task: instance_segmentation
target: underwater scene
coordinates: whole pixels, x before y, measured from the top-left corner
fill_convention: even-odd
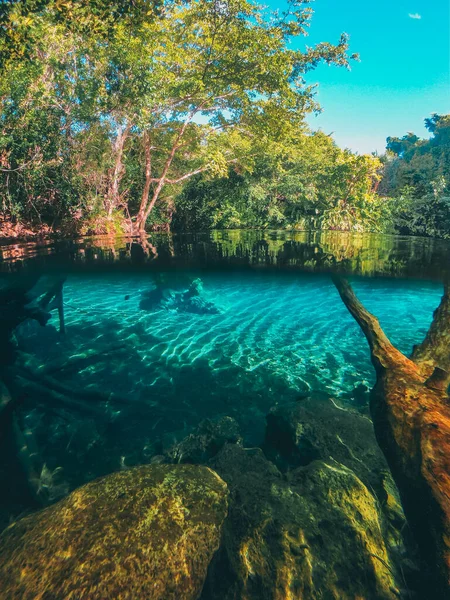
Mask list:
[[[450,419],[450,302],[448,280],[450,244],[437,240],[337,233],[215,232],[206,234],[127,239],[99,239],[0,246],[0,599],[311,599],[449,599],[450,535]]]

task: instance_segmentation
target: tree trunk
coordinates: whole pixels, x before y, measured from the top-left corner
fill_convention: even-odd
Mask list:
[[[175,139],[170,152],[165,163],[159,178],[152,180],[158,183],[157,184],[154,190],[151,201],[148,202],[149,195],[147,194],[146,198],[142,197],[141,204],[135,223],[136,232],[141,235],[145,235],[145,228],[146,222],[166,182],[167,176],[173,160],[177,151],[180,147],[179,144],[189,124],[196,113],[203,106],[201,105],[190,113],[180,129]],[[152,147],[148,146],[148,152],[150,153]],[[148,161],[150,161],[150,154],[148,157]],[[146,159],[147,157],[147,150],[146,152]]]
[[[151,202],[148,205],[146,210],[142,211],[140,210],[136,219],[136,225],[135,223],[136,232],[140,235],[146,234],[146,223],[147,219],[157,200],[159,196],[160,190],[159,190],[153,194]]]
[[[114,209],[119,205],[120,197],[120,185],[124,172],[123,158],[124,146],[130,130],[132,126],[128,125],[123,130],[120,125],[118,128],[116,140],[114,146],[115,162],[110,174],[110,180],[108,189],[106,206],[108,217],[110,218]]]
[[[136,233],[141,233],[145,231],[145,223],[146,219],[145,215],[148,204],[152,179],[151,174],[151,147],[150,138],[148,132],[144,132],[145,166],[145,179],[144,188],[142,193],[140,206],[138,214],[136,218]]]
[[[448,386],[450,382],[450,299],[447,285],[440,305],[435,313],[433,322],[423,343],[415,349],[410,360],[392,345],[381,328],[378,321],[358,300],[348,282],[334,275],[333,280],[344,303],[361,328],[369,343],[372,361],[377,375],[377,382],[372,391],[370,407],[377,440],[386,458],[400,492],[405,514],[416,540],[423,559],[431,571],[436,588],[429,598],[446,598],[450,596],[450,407],[448,393]]]

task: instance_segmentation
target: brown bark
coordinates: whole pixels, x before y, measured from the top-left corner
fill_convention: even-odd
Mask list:
[[[108,217],[111,217],[113,210],[117,208],[120,202],[120,183],[124,173],[123,156],[125,143],[128,137],[132,125],[127,125],[124,129],[119,126],[115,143],[114,144],[114,148],[115,162],[110,174],[110,180],[108,188],[106,205]]]
[[[450,383],[450,285],[446,283],[443,297],[439,306],[435,311],[433,317],[433,321],[427,334],[424,340],[420,345],[415,347],[412,355],[413,359],[420,367],[424,374],[430,376],[436,367],[449,374],[447,384]]]
[[[450,407],[448,394],[450,354],[449,340],[450,332],[450,303],[448,286],[424,342],[414,350],[410,360],[392,345],[381,328],[377,319],[365,309],[346,280],[334,275],[333,280],[344,303],[361,328],[369,343],[372,359],[377,375],[377,381],[371,396],[371,413],[378,442],[386,458],[400,492],[406,516],[423,558],[432,573],[436,588],[430,597],[445,598],[450,597]]]
[[[140,206],[136,221],[136,225],[138,232],[145,229],[145,223],[146,219],[145,214],[149,200],[149,195],[152,181],[151,164],[151,150],[152,150],[149,136],[147,132],[144,135],[145,166],[145,179],[144,188],[142,193]]]

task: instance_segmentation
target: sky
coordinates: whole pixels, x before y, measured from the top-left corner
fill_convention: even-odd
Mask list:
[[[337,42],[341,31],[350,34],[350,51],[360,53],[360,63],[352,63],[351,70],[323,65],[308,75],[307,83],[319,83],[317,98],[324,112],[317,117],[312,116],[307,119],[313,129],[321,129],[328,134],[332,133],[339,146],[349,148],[360,153],[383,152],[387,136],[401,136],[410,130],[422,137],[430,137],[423,125],[424,119],[432,113],[450,113],[450,0],[378,0],[372,3],[365,0],[316,0],[311,5],[314,11],[308,37],[301,40],[297,47],[311,46],[320,41]],[[274,0],[269,0],[270,7],[281,6]]]

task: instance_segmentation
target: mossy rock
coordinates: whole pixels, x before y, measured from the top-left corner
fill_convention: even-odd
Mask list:
[[[206,419],[202,421],[194,431],[180,442],[172,446],[166,454],[169,462],[201,464],[205,463],[216,455],[226,443],[233,443],[242,444],[242,439],[240,435],[238,423],[232,418],[228,416],[224,416],[214,419]]]
[[[27,599],[64,600],[95,599],[134,600],[139,598],[169,600],[196,599],[201,592],[209,562],[219,546],[223,521],[227,513],[227,486],[214,471],[206,467],[190,465],[148,465],[116,473],[89,483],[54,505],[20,520],[5,530],[0,537],[0,596],[2,600]]]
[[[370,491],[350,469],[334,461],[316,461],[283,475],[264,455],[260,449],[245,449],[235,445],[228,445],[209,463],[228,484],[230,492],[230,510],[224,526],[223,544],[211,563],[201,600],[284,600],[288,599],[323,600],[393,600],[398,598],[401,579],[398,566],[383,538],[383,515],[376,500]]]
[[[298,402],[282,405],[272,409],[268,415],[264,450],[267,456],[283,471],[307,465],[314,460],[327,460],[331,458],[351,469],[365,485],[375,489],[377,493],[382,493],[381,474],[389,469],[376,440],[371,419],[353,410],[339,406],[339,402],[326,395],[316,394]]]

